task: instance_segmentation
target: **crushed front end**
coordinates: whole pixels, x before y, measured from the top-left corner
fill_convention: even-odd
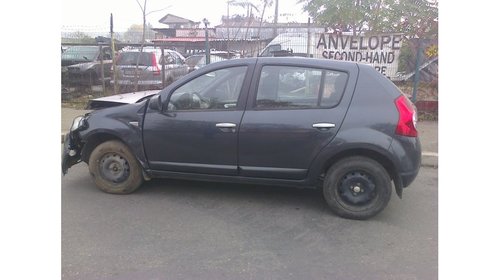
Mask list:
[[[65,137],[64,146],[62,156],[62,170],[63,174],[66,174],[68,169],[81,161],[81,151],[83,147],[83,144],[80,139],[79,132],[88,128],[87,117],[88,119],[88,113],[84,116],[79,116],[74,119],[69,132]]]

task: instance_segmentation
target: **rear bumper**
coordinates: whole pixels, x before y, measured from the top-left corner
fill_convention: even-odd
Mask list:
[[[405,188],[409,186],[414,180],[417,176],[419,172],[420,166],[415,170],[410,172],[402,172],[398,174],[401,183],[401,187]]]
[[[397,193],[400,198],[402,197],[402,190],[410,185],[416,178],[419,172],[421,164],[421,145],[418,137],[410,137],[396,136],[393,140],[390,149],[394,157],[395,172],[394,177],[395,175],[394,181]]]

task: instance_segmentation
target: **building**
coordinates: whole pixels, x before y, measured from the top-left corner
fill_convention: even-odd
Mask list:
[[[314,33],[326,31],[323,27],[314,26],[306,23],[281,23],[275,24],[261,21],[252,15],[245,17],[237,15],[235,16],[222,18],[222,24],[207,29],[208,33],[209,48],[213,50],[222,51],[230,51],[239,53],[243,57],[252,57],[257,56],[276,35],[276,34],[292,32],[296,33],[301,32],[309,32]],[[156,28],[152,28],[156,33],[153,43],[163,45],[169,48],[174,49],[186,56],[205,51],[205,25],[201,22],[197,22],[170,14],[168,14],[158,21],[164,26]]]

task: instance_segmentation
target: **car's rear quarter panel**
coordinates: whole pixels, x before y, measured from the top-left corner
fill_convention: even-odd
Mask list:
[[[328,146],[323,149],[311,168],[311,179],[326,171],[335,161],[345,156],[362,155],[374,158],[385,166],[393,176],[397,176],[398,173],[418,169],[416,165],[420,160],[420,150],[418,138],[401,137],[395,138],[395,131],[399,116],[394,100],[402,94],[393,83],[370,66],[359,64],[359,75],[356,82],[355,91],[344,121],[334,140]],[[390,149],[396,139],[396,147]]]

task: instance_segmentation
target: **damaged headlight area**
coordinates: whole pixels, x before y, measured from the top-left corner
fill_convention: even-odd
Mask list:
[[[87,126],[86,117],[84,116],[79,116],[74,119],[70,129],[70,132],[74,132],[82,130],[86,128]]]

